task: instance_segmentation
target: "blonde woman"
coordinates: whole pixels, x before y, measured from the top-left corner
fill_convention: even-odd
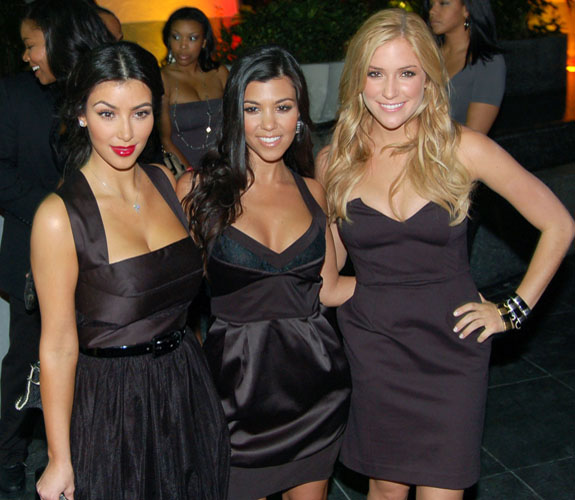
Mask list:
[[[347,467],[371,477],[368,499],[405,500],[411,485],[417,485],[418,500],[461,500],[464,489],[477,481],[491,339],[493,334],[521,325],[555,273],[574,235],[574,223],[567,211],[546,186],[516,163],[507,153],[482,134],[455,124],[450,118],[446,89],[448,78],[439,50],[426,25],[418,16],[395,8],[377,13],[362,26],[350,43],[340,85],[341,110],[331,146],[319,156],[319,173],[326,187],[331,218],[335,222],[358,275],[354,296],[339,309],[338,315],[352,374],[352,401],[340,459]],[[466,221],[470,191],[479,180],[506,198],[542,234],[526,274],[513,296],[500,307],[480,297],[469,273],[466,246]],[[338,261],[346,256],[340,241]]]

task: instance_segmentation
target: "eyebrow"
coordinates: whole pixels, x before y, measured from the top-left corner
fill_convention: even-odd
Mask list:
[[[114,105],[109,103],[103,100],[101,100],[94,103],[92,107],[94,107],[100,104],[104,105],[113,109],[117,109],[118,108]],[[152,104],[148,102],[144,102],[130,109],[138,109],[144,107],[150,107],[153,105]]]
[[[281,103],[286,101],[290,101],[294,102],[296,101],[295,99],[290,97],[288,97],[280,99],[276,101],[275,100],[275,104]],[[257,101],[251,100],[244,100],[244,104],[248,103],[253,104],[261,104]]]
[[[415,65],[409,65],[398,68],[400,70],[404,70],[412,68],[418,68],[418,66],[414,64]],[[384,69],[376,66],[369,65],[368,69],[381,70],[383,70]]]

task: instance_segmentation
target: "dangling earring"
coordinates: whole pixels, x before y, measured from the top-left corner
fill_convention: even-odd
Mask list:
[[[86,127],[86,123],[83,119],[79,119],[78,124],[79,122],[79,126],[83,128]]]
[[[464,22],[464,29],[467,30],[469,29],[471,24],[470,18],[471,17],[467,16]]]
[[[171,50],[168,52],[167,59],[168,64],[172,64],[175,63],[175,57],[173,55]]]
[[[299,119],[298,118],[296,125],[296,135],[299,135],[302,131],[303,125],[304,125],[302,121]]]

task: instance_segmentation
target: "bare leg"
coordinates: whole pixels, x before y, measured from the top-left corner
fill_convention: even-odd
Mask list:
[[[409,485],[400,483],[382,480],[370,479],[369,484],[369,490],[367,500],[407,500],[409,489]]]
[[[328,482],[327,480],[317,481],[303,484],[290,489],[282,494],[282,500],[327,500]]]
[[[453,490],[423,486],[417,486],[417,494],[416,496],[417,500],[462,500],[464,492],[463,490]]]

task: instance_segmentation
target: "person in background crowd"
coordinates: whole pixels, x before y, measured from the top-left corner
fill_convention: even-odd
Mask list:
[[[496,119],[505,89],[505,63],[496,39],[495,20],[489,0],[426,0],[426,6],[429,16],[429,23],[440,44],[452,87],[450,95],[451,115],[456,121],[482,133],[487,134]]]
[[[161,140],[165,151],[174,154],[185,167],[196,167],[205,153],[216,145],[221,127],[221,100],[228,73],[227,69],[212,59],[215,46],[215,38],[209,20],[202,11],[196,8],[184,7],[171,14],[162,31],[163,41],[168,51],[167,63],[161,71],[165,90],[160,128]]]
[[[118,41],[123,40],[123,33],[121,23],[115,14],[111,11],[103,7],[97,6],[96,9],[100,17],[109,31],[114,37]]]
[[[337,222],[343,244],[336,244],[340,263],[348,251],[358,277],[354,296],[337,311],[352,376],[351,408],[340,459],[345,466],[370,477],[369,500],[407,500],[410,485],[417,485],[417,500],[462,500],[463,490],[478,481],[491,340],[500,331],[520,328],[552,278],[573,239],[575,225],[567,210],[546,186],[485,135],[455,123],[450,117],[447,92],[448,76],[438,47],[424,20],[401,9],[387,9],[371,16],[353,37],[348,48],[340,85],[340,112],[330,147],[319,156],[318,172],[325,185],[332,221]],[[528,269],[516,292],[497,305],[480,296],[471,278],[466,249],[466,222],[470,192],[476,182],[483,182],[513,205],[541,234]]]
[[[23,60],[30,65],[30,71],[0,80],[0,207],[4,212],[5,222],[0,251],[0,288],[10,296],[10,348],[2,362],[1,383],[0,456],[0,492],[16,494],[25,488],[25,462],[36,415],[29,411],[16,411],[15,401],[24,391],[31,364],[38,360],[38,347],[40,332],[40,316],[38,311],[26,311],[23,303],[25,276],[29,269],[29,242],[31,225],[34,213],[41,200],[55,188],[60,177],[54,146],[54,139],[58,133],[57,113],[61,82],[65,79],[81,54],[89,49],[112,39],[94,9],[83,1],[59,0],[38,0],[29,7],[21,24],[21,34],[24,47]]]
[[[119,42],[94,49],[80,61],[68,80],[62,116],[65,129],[63,148],[69,152],[65,183],[39,206],[32,229],[31,259],[42,317],[40,386],[45,419],[49,462],[36,487],[42,500],[58,500],[63,493],[67,499],[224,500],[229,470],[229,438],[224,415],[199,343],[185,331],[186,313],[202,279],[202,256],[189,235],[187,221],[174,191],[175,180],[165,167],[138,163],[160,109],[163,85],[155,56],[133,43]]]

